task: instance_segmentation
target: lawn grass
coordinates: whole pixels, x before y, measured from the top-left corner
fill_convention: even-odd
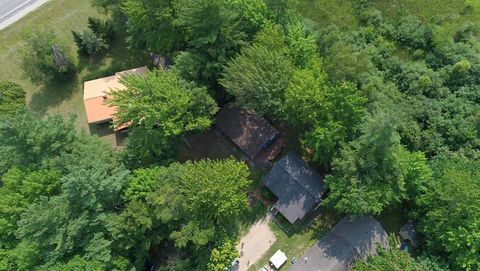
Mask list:
[[[108,15],[102,14],[97,8],[92,7],[89,0],[52,0],[8,27],[0,31],[0,80],[10,80],[22,86],[27,91],[27,103],[31,109],[43,116],[56,113],[66,117],[73,113],[77,115],[77,128],[89,131],[83,104],[82,82],[86,79],[91,79],[107,75],[119,70],[122,70],[146,64],[148,60],[144,54],[128,50],[122,36],[117,37],[108,54],[91,58],[77,57],[77,48],[73,41],[71,31],[80,31],[86,28],[88,17],[104,18]],[[26,31],[38,29],[53,29],[60,41],[70,47],[74,62],[80,71],[76,79],[69,83],[54,83],[43,85],[32,84],[29,80],[23,77],[19,54],[23,44],[22,34]],[[109,141],[114,140],[113,134],[107,134],[103,136]]]
[[[341,29],[352,29],[358,26],[358,21],[354,14],[354,10],[350,2],[351,1],[339,0],[299,0],[298,11],[307,19],[307,24],[316,29],[330,25],[335,25]]]
[[[480,1],[476,0],[470,1],[470,8],[467,8],[464,1],[456,1],[434,0],[425,1],[411,0],[399,0],[395,1],[385,0],[376,0],[376,7],[383,12],[384,16],[388,21],[393,22],[397,21],[408,13],[416,16],[429,23],[441,26],[437,29],[441,37],[452,37],[458,29],[462,27],[467,23],[471,23],[480,24]]]

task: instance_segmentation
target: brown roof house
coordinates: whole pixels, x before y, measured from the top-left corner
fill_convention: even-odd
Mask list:
[[[230,104],[228,104],[217,114],[215,126],[235,143],[250,159],[255,160],[255,158],[259,153],[268,149],[275,144],[279,136],[278,131],[264,118],[257,115],[252,111],[238,108]]]
[[[111,98],[108,92],[115,90],[121,91],[126,87],[120,83],[120,80],[123,75],[134,74],[143,74],[147,72],[147,67],[140,67],[120,72],[118,72],[114,75],[107,77],[84,82],[84,102],[87,118],[89,124],[98,124],[112,121],[113,119],[116,108],[105,103],[107,99]],[[124,126],[114,127],[115,132],[126,128],[125,124]]]
[[[287,270],[292,271],[349,271],[357,260],[366,260],[368,256],[376,255],[378,247],[388,248],[388,236],[381,224],[369,216],[363,216],[353,219],[349,216],[346,216],[338,223],[314,245],[308,250],[304,254],[299,260]]]

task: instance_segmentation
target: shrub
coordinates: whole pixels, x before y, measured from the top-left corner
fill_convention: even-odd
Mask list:
[[[74,40],[77,45],[79,49],[78,49],[81,54],[87,55],[91,55],[102,52],[106,51],[109,47],[105,40],[99,37],[91,30],[87,29],[80,33],[73,31],[72,32]]]
[[[33,83],[45,83],[51,80],[65,81],[74,77],[76,69],[69,57],[68,48],[60,43],[57,38],[55,32],[50,29],[46,29],[41,31],[33,31],[26,33],[24,37],[25,41],[25,45],[23,49],[20,53],[21,63],[25,76],[29,78]]]
[[[418,18],[414,16],[405,16],[400,22],[397,28],[396,35],[396,39],[406,45],[412,48],[417,49],[427,49],[430,47],[432,36],[432,32],[429,26],[425,24]]]
[[[112,23],[107,20],[105,21],[95,18],[88,17],[88,28],[82,32],[71,31],[75,42],[77,44],[79,53],[86,55],[92,55],[100,53],[107,51],[115,35]]]
[[[10,116],[14,115],[17,111],[26,107],[26,103],[25,99],[26,95],[25,91],[18,85],[14,83],[6,81],[0,81],[0,117]]]

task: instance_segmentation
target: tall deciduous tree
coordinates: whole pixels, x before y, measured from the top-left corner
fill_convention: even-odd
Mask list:
[[[30,172],[25,172],[17,168],[11,168],[2,178],[2,185],[0,188],[0,248],[6,248],[11,249],[15,247],[18,241],[14,235],[17,228],[17,224],[20,219],[20,215],[27,209],[30,204],[37,202],[42,197],[49,197],[59,194],[60,190],[60,180],[61,176],[60,172],[52,170],[41,170]]]
[[[323,71],[320,61],[317,59],[311,61],[308,67],[304,69],[296,70],[285,92],[285,100],[282,111],[283,118],[291,125],[307,131],[302,137],[302,143],[313,160],[322,164],[327,167],[331,160],[340,149],[342,144],[353,138],[357,131],[358,125],[365,113],[365,108],[366,98],[362,97],[357,89],[353,84],[343,83],[336,85],[328,84],[326,75]]]
[[[480,183],[480,161],[458,155],[439,158],[434,164],[434,180],[427,191],[418,202],[419,207],[420,231],[425,235],[427,247],[431,252],[441,255],[446,255],[455,270],[464,270],[471,271],[480,269]]]
[[[5,119],[0,122],[0,174],[6,172],[10,167],[15,165],[19,167],[37,167],[48,162],[48,161],[64,152],[71,152],[73,148],[73,143],[77,137],[74,127],[74,118],[64,122],[63,118],[57,115],[51,116],[45,119],[41,119],[38,115],[29,112],[25,112],[17,115],[15,119]]]
[[[126,90],[118,91],[112,90],[113,99],[107,101],[118,108],[115,120],[116,125],[128,124],[131,128],[132,132],[127,149],[139,156],[130,158],[139,161],[154,161],[165,157],[164,152],[168,150],[177,138],[189,131],[207,129],[212,123],[212,117],[218,109],[216,103],[208,94],[205,88],[196,87],[193,83],[186,81],[172,71],[156,70],[143,75],[135,75],[125,76],[121,82],[126,86]]]
[[[406,252],[397,249],[397,242],[392,242],[392,247],[386,250],[380,248],[377,255],[369,257],[366,261],[357,261],[354,265],[352,270],[355,271],[426,271],[447,271],[448,269],[442,264],[437,262],[433,259],[427,258],[421,258],[417,259],[412,257]]]
[[[247,36],[245,32],[242,28],[240,15],[233,7],[229,1],[217,0],[182,0],[178,12],[178,19],[174,22],[184,29],[187,42],[188,51],[178,56],[176,66],[185,78],[211,87],[215,87],[218,79],[225,63],[237,52],[242,45],[246,44]]]
[[[426,163],[424,159],[405,150],[400,143],[400,138],[396,130],[395,119],[384,111],[378,111],[367,119],[365,124],[361,127],[362,135],[343,148],[340,154],[333,162],[333,174],[326,177],[326,182],[331,191],[325,202],[334,206],[339,211],[355,215],[372,214],[378,214],[387,207],[399,202],[407,197],[406,192],[407,180],[412,184],[418,183],[417,178],[422,179],[429,177],[410,172],[415,169],[414,163]]]
[[[185,47],[184,33],[183,28],[174,23],[178,15],[179,0],[150,0],[146,1],[140,0],[125,0],[122,4],[122,10],[128,18],[127,30],[129,34],[128,42],[140,48],[145,48],[156,53],[171,55],[177,51]]]
[[[260,114],[264,114],[275,115],[279,113],[283,103],[285,92],[293,72],[294,68],[287,49],[281,29],[273,27],[265,27],[256,37],[252,45],[243,49],[232,61],[227,64],[220,83],[225,87],[226,91],[235,96],[239,105],[246,108],[255,110]]]

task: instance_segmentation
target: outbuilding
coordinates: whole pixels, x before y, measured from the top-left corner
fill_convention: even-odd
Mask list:
[[[107,104],[107,100],[111,98],[110,91],[120,91],[125,89],[125,87],[120,80],[122,76],[132,74],[143,74],[147,72],[147,67],[141,67],[119,72],[114,75],[84,82],[84,104],[86,112],[88,124],[99,124],[112,121],[116,110],[116,108]],[[126,126],[113,127],[116,130],[121,130],[126,128]]]
[[[351,269],[356,260],[364,260],[369,256],[376,255],[378,247],[388,248],[388,236],[381,224],[369,216],[363,216],[353,219],[349,216],[346,216],[338,223],[302,256],[302,259],[309,259],[304,261],[297,261],[288,271],[347,271]]]
[[[326,191],[322,176],[312,168],[295,152],[291,151],[274,164],[273,168],[263,177],[263,183],[278,199],[273,208],[279,212],[292,224],[302,219],[311,211],[318,207]]]
[[[266,150],[276,142],[279,136],[279,132],[264,118],[257,115],[254,111],[238,108],[231,104],[228,104],[223,107],[217,115],[215,124],[217,128],[233,141],[250,159],[255,160],[255,158],[262,150]]]

